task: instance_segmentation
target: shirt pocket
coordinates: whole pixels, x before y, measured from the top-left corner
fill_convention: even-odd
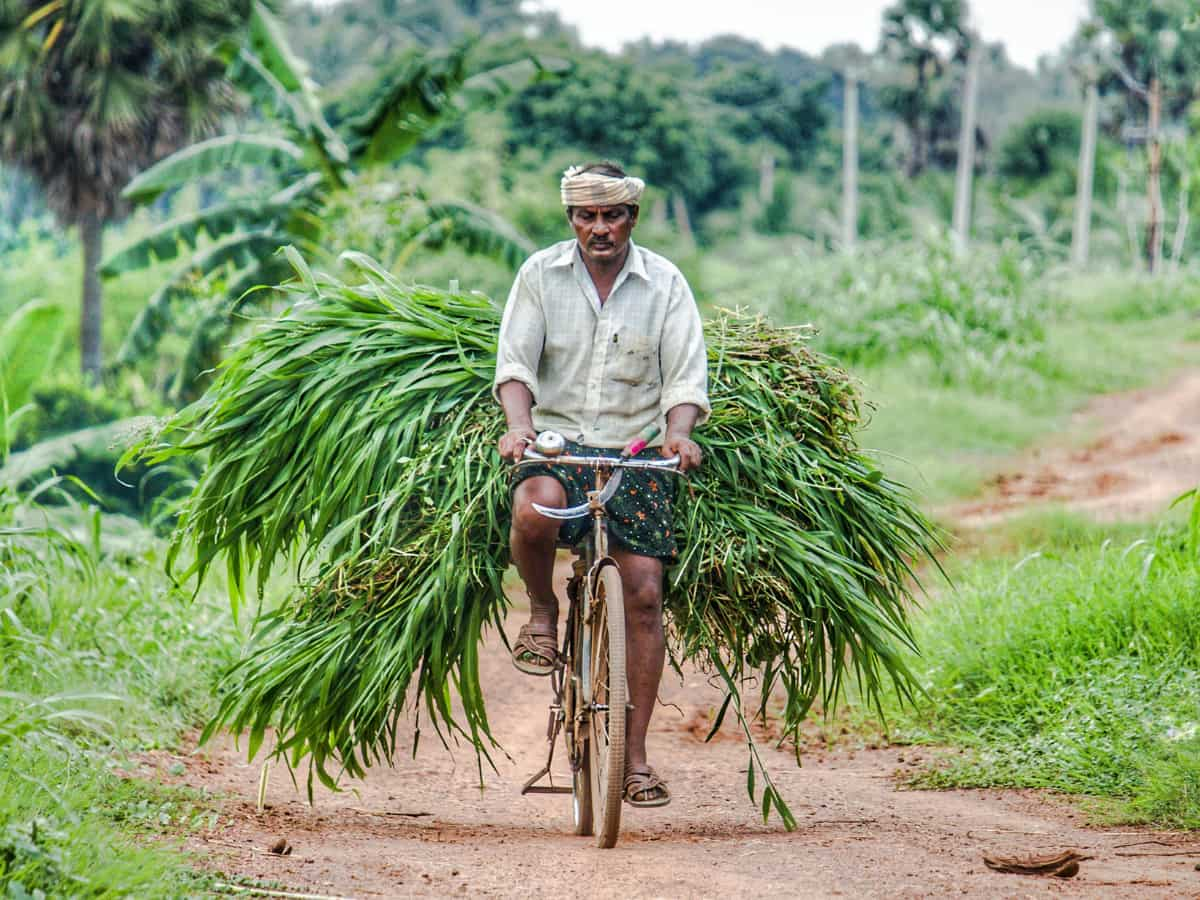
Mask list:
[[[644,335],[625,332],[615,344],[616,353],[614,361],[613,380],[631,386],[656,385],[660,382],[659,350],[658,342]]]

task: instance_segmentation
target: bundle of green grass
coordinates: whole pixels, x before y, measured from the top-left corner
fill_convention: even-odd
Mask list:
[[[222,703],[206,734],[222,727],[249,732],[251,755],[273,727],[277,752],[332,785],[338,771],[361,777],[372,762],[393,759],[399,712],[422,705],[441,736],[466,735],[485,759],[492,744],[479,677],[479,648],[487,625],[501,627],[507,604],[501,582],[508,563],[508,474],[494,447],[505,423],[490,395],[500,311],[486,296],[402,285],[364,256],[347,255],[358,272],[352,285],[310,270],[293,254],[297,278],[282,288],[295,298],[285,315],[263,323],[235,350],[204,397],[181,412],[143,453],[158,462],[182,454],[207,453],[208,467],[182,513],[172,553],[187,552],[189,578],[224,560],[236,602],[280,565],[294,566],[298,589],[276,607],[259,611],[245,658],[224,678]],[[904,612],[915,559],[929,555],[937,539],[902,487],[882,475],[857,449],[853,433],[861,423],[857,389],[844,373],[807,351],[801,331],[773,327],[757,316],[723,310],[706,324],[713,414],[697,435],[706,463],[679,494],[680,561],[668,574],[669,647],[675,664],[696,663],[722,680],[745,727],[741,687],[753,678],[760,712],[777,715],[785,738],[794,736],[814,702],[833,703],[848,675],[872,698],[891,682],[907,693],[912,683],[901,654],[912,643]],[[763,799],[789,817],[768,779]]]

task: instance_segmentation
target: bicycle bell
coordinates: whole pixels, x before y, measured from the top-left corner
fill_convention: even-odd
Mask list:
[[[552,430],[546,430],[538,434],[533,446],[536,451],[544,456],[553,457],[561,454],[565,448],[565,439],[560,433]]]

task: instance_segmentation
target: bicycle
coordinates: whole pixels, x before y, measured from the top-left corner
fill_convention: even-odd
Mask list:
[[[633,460],[660,431],[656,426],[648,427],[616,457],[562,455],[566,441],[557,432],[542,432],[516,465],[547,464],[591,467],[595,472],[595,489],[587,493],[587,502],[575,507],[559,509],[532,504],[539,514],[562,521],[590,514],[594,520],[590,535],[574,548],[573,574],[567,584],[568,612],[559,665],[551,675],[552,700],[547,731],[549,750],[546,765],[526,781],[520,793],[571,793],[575,835],[595,836],[598,847],[613,848],[618,836],[624,787],[626,717],[628,713],[624,602],[618,563],[609,556],[606,503],[615,495],[625,469],[649,469],[680,474],[678,456],[656,460]],[[557,738],[562,730],[572,774],[572,787],[555,786],[551,771]],[[549,786],[535,783],[548,776]]]

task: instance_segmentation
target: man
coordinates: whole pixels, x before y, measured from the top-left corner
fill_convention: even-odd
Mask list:
[[[702,454],[690,434],[708,415],[706,356],[698,310],[686,280],[671,262],[632,243],[644,183],[610,162],[568,169],[561,182],[561,198],[575,237],[534,254],[520,269],[508,298],[500,331],[494,393],[504,410],[509,431],[499,440],[499,454],[514,463],[542,429],[561,431],[572,453],[624,448],[647,424],[658,423],[662,456],[680,455],[682,470],[698,467]],[[625,601],[628,685],[632,708],[627,724],[626,801],[635,806],[663,806],[671,800],[667,785],[647,762],[646,735],[666,657],[662,605],[664,565],[676,555],[671,510],[674,485],[669,474],[627,470],[620,490],[609,504],[611,553],[620,567]],[[592,526],[590,517],[561,523],[536,513],[532,503],[558,508],[585,502],[591,474],[557,467],[524,467],[514,475],[511,553],[529,595],[531,615],[514,645],[513,662],[524,673],[547,675],[555,667],[559,603],[551,583],[556,543],[577,544]]]

